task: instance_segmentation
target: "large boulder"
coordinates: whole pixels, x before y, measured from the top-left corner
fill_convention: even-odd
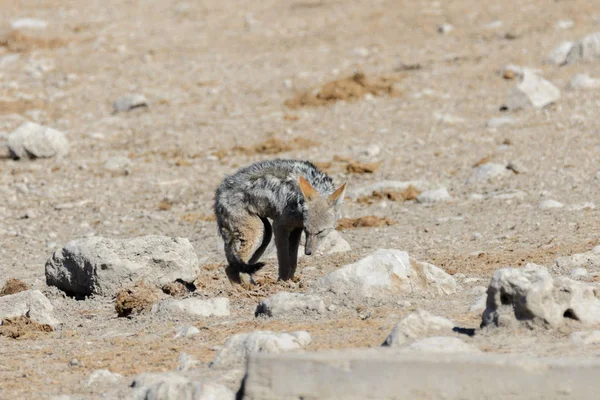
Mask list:
[[[318,296],[299,293],[279,292],[261,301],[258,306],[255,312],[255,316],[264,315],[271,317],[284,317],[292,315],[315,314],[324,314],[325,310],[325,305],[322,299]]]
[[[515,327],[522,324],[555,328],[564,324],[565,318],[575,319],[585,324],[592,324],[600,322],[600,303],[598,289],[592,286],[564,277],[553,278],[545,268],[534,264],[529,264],[523,269],[503,268],[495,272],[489,285],[485,311],[483,312],[481,326],[496,326]]]
[[[44,294],[38,290],[27,290],[18,293],[0,297],[0,324],[3,319],[11,318],[26,317],[37,323],[50,326],[54,328],[60,324],[60,321],[55,318],[52,304]]]
[[[8,136],[8,146],[11,156],[16,159],[27,158],[45,158],[57,156],[62,156],[68,153],[69,147],[67,140],[63,132],[31,122],[26,122],[21,125]]]
[[[121,289],[140,281],[160,287],[177,280],[193,283],[199,271],[198,258],[188,239],[159,236],[146,236],[130,239],[117,239],[98,237],[92,237],[73,240],[57,251],[53,255],[46,263],[45,271],[47,285],[55,286],[71,295],[86,296],[93,294],[111,296],[116,294]]]
[[[427,292],[433,294],[451,294],[456,292],[456,282],[454,278],[439,268],[431,264],[414,260],[407,252],[393,249],[379,249],[364,258],[354,263],[342,267],[321,278],[317,283],[314,291],[328,291],[349,300],[375,299],[380,300],[389,300],[392,296],[420,292]]]
[[[243,333],[234,335],[228,339],[211,364],[211,367],[226,367],[237,364],[244,363],[250,354],[259,353],[280,353],[302,349],[311,343],[311,337],[309,333],[304,331],[300,331],[289,333],[279,333],[267,331],[256,331],[249,333]]]
[[[398,347],[416,339],[427,336],[445,334],[452,335],[455,324],[447,318],[433,315],[426,311],[422,310],[417,310],[404,317],[393,329],[383,344],[383,346],[394,347]]]

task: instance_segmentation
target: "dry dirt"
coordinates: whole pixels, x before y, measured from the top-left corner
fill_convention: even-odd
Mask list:
[[[598,154],[600,150],[600,91],[563,91],[574,75],[583,72],[600,79],[600,63],[559,67],[542,63],[547,54],[563,41],[576,39],[600,29],[597,3],[579,0],[549,2],[540,0],[368,1],[315,0],[178,1],[0,0],[0,142],[25,119],[65,131],[72,147],[67,158],[12,161],[3,152],[0,161],[0,286],[13,277],[47,293],[64,325],[49,333],[20,320],[4,327],[0,336],[0,399],[51,398],[65,393],[73,399],[128,398],[128,381],[137,372],[174,370],[182,350],[201,362],[190,376],[237,387],[243,370],[214,371],[206,365],[231,334],[260,329],[310,331],[314,341],[309,350],[380,345],[399,318],[418,307],[447,317],[467,328],[478,327],[480,317],[467,311],[478,295],[471,289],[486,285],[495,269],[533,262],[550,265],[556,257],[589,250],[600,242],[598,208],[575,210],[568,207],[591,201],[600,206]],[[223,270],[224,257],[212,213],[212,194],[223,177],[252,162],[276,157],[307,159],[326,167],[337,185],[348,181],[348,190],[383,180],[422,180],[447,189],[454,201],[431,205],[385,198],[375,201],[346,200],[344,217],[374,216],[398,223],[342,231],[354,250],[343,255],[301,258],[298,284],[276,284],[276,263],[272,259],[257,278],[258,286],[249,291],[231,286]],[[118,318],[113,298],[96,298],[78,302],[45,285],[44,264],[53,251],[73,238],[88,236],[129,237],[155,233],[189,238],[205,266],[195,283],[197,296],[229,296],[232,316],[194,320],[163,319],[150,314]],[[318,318],[280,320],[254,319],[257,301],[279,290],[304,291],[323,275],[381,247],[406,250],[414,257],[476,280],[459,280],[458,294],[444,297],[408,296],[391,305],[354,309],[341,307]],[[580,327],[568,325],[564,330],[501,332],[469,339],[486,351],[588,358],[600,356],[600,345],[577,347],[569,343],[568,334]],[[497,73],[508,63],[536,68],[562,90],[560,102],[545,109],[505,113],[499,111],[516,82]],[[522,172],[489,182],[467,183],[475,165],[490,161],[520,165]],[[91,371],[103,368],[125,375],[123,384],[100,388],[83,385]],[[145,95],[150,106],[113,115],[112,101],[131,92]],[[10,22],[27,16],[49,22],[44,30],[10,31]],[[103,163],[113,156],[129,157],[133,164],[121,174],[104,170]],[[177,325],[196,325],[201,333],[190,338],[172,339]],[[509,114],[516,123],[488,130],[487,120]],[[543,199],[556,199],[567,206],[557,209],[539,209]],[[375,166],[370,173],[356,173],[349,163]],[[451,23],[456,29],[444,35],[436,30],[441,23]],[[571,29],[557,28],[561,20],[573,20]],[[371,145],[378,146],[380,153],[365,151]],[[376,85],[377,90],[366,89],[360,82]],[[518,197],[495,196],[520,191]]]

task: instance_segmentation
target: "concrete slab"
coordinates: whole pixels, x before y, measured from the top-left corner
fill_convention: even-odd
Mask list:
[[[600,392],[600,360],[560,359],[538,359],[507,355],[487,354],[435,354],[419,352],[401,353],[396,349],[358,349],[310,353],[258,354],[251,357],[248,362],[246,379],[243,388],[243,400],[280,400],[313,399],[327,400],[342,399],[346,400],[361,399],[431,399],[458,400],[509,399],[513,400],[536,399],[594,399]]]

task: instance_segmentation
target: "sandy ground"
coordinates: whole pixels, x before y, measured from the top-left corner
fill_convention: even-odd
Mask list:
[[[65,131],[72,149],[66,158],[11,161],[5,153],[0,161],[0,283],[13,276],[47,293],[64,325],[60,330],[13,339],[0,337],[0,398],[49,398],[65,393],[73,398],[125,398],[131,392],[126,383],[102,389],[83,386],[91,370],[106,368],[130,378],[138,372],[174,370],[182,350],[201,362],[189,375],[237,388],[243,370],[213,371],[206,365],[230,334],[260,329],[309,331],[314,338],[309,350],[380,345],[396,322],[412,309],[421,308],[452,319],[465,327],[477,327],[480,317],[466,312],[477,296],[471,287],[486,286],[494,269],[533,262],[550,265],[556,257],[586,251],[599,244],[598,209],[573,210],[569,206],[592,202],[599,206],[600,91],[567,91],[566,85],[577,72],[600,78],[600,63],[559,67],[542,63],[547,54],[559,44],[599,30],[600,10],[590,2],[494,1],[463,0],[450,2],[309,0],[305,1],[246,0],[233,3],[212,1],[20,1],[0,0],[0,142],[25,119]],[[315,318],[280,320],[254,319],[253,311],[261,297],[289,287],[274,283],[276,265],[273,260],[259,275],[265,283],[250,293],[230,285],[222,268],[205,270],[199,278],[201,297],[229,296],[232,306],[232,317],[179,321],[144,315],[130,319],[116,317],[113,299],[103,298],[75,301],[45,286],[44,263],[54,250],[74,238],[91,235],[122,237],[157,234],[190,238],[204,266],[224,262],[220,240],[210,216],[214,189],[225,175],[250,162],[276,157],[299,158],[327,164],[336,184],[347,181],[349,190],[385,179],[427,181],[431,187],[446,187],[454,200],[429,206],[412,201],[345,202],[344,213],[348,218],[374,214],[398,222],[391,226],[345,230],[343,234],[354,250],[346,255],[302,259],[301,268],[314,267],[301,274],[302,292],[319,277],[378,248],[398,248],[448,271],[480,279],[466,284],[459,280],[459,293],[445,297],[412,296],[398,305],[370,307],[371,317],[363,321],[361,310],[343,309]],[[600,346],[577,348],[567,340],[575,325],[558,332],[526,331],[468,338],[485,351],[594,357],[600,354]],[[561,100],[546,109],[504,113],[499,111],[516,81],[504,79],[497,72],[508,63],[535,68],[562,90]],[[283,104],[304,91],[359,72],[373,79],[394,78],[393,91],[323,105],[291,108]],[[493,181],[469,184],[476,163],[485,158],[493,162],[518,164],[524,172]],[[131,92],[146,95],[150,107],[113,115],[112,101]],[[11,33],[10,22],[27,16],[49,22],[45,29]],[[131,158],[128,174],[107,172],[103,162],[114,156]],[[348,173],[345,160],[381,163],[374,173]],[[282,151],[263,154],[254,147],[274,137],[290,145]],[[192,338],[172,339],[176,325],[192,324],[202,331]],[[509,115],[516,123],[488,130],[488,119]],[[545,198],[561,201],[565,208],[543,210],[537,206]],[[436,30],[444,22],[456,27],[446,35]],[[364,155],[369,145],[379,146],[379,155]],[[522,195],[507,199],[493,196],[517,191]],[[563,20],[574,21],[568,30],[556,26]]]

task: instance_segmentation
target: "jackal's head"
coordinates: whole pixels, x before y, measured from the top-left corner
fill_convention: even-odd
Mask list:
[[[336,228],[338,220],[341,216],[341,208],[343,201],[346,187],[345,183],[338,188],[335,192],[327,196],[322,196],[310,184],[304,177],[300,176],[299,181],[299,186],[304,197],[307,210],[304,216],[304,230],[306,238],[305,249],[305,254],[310,255],[315,253],[321,241],[332,231]]]

